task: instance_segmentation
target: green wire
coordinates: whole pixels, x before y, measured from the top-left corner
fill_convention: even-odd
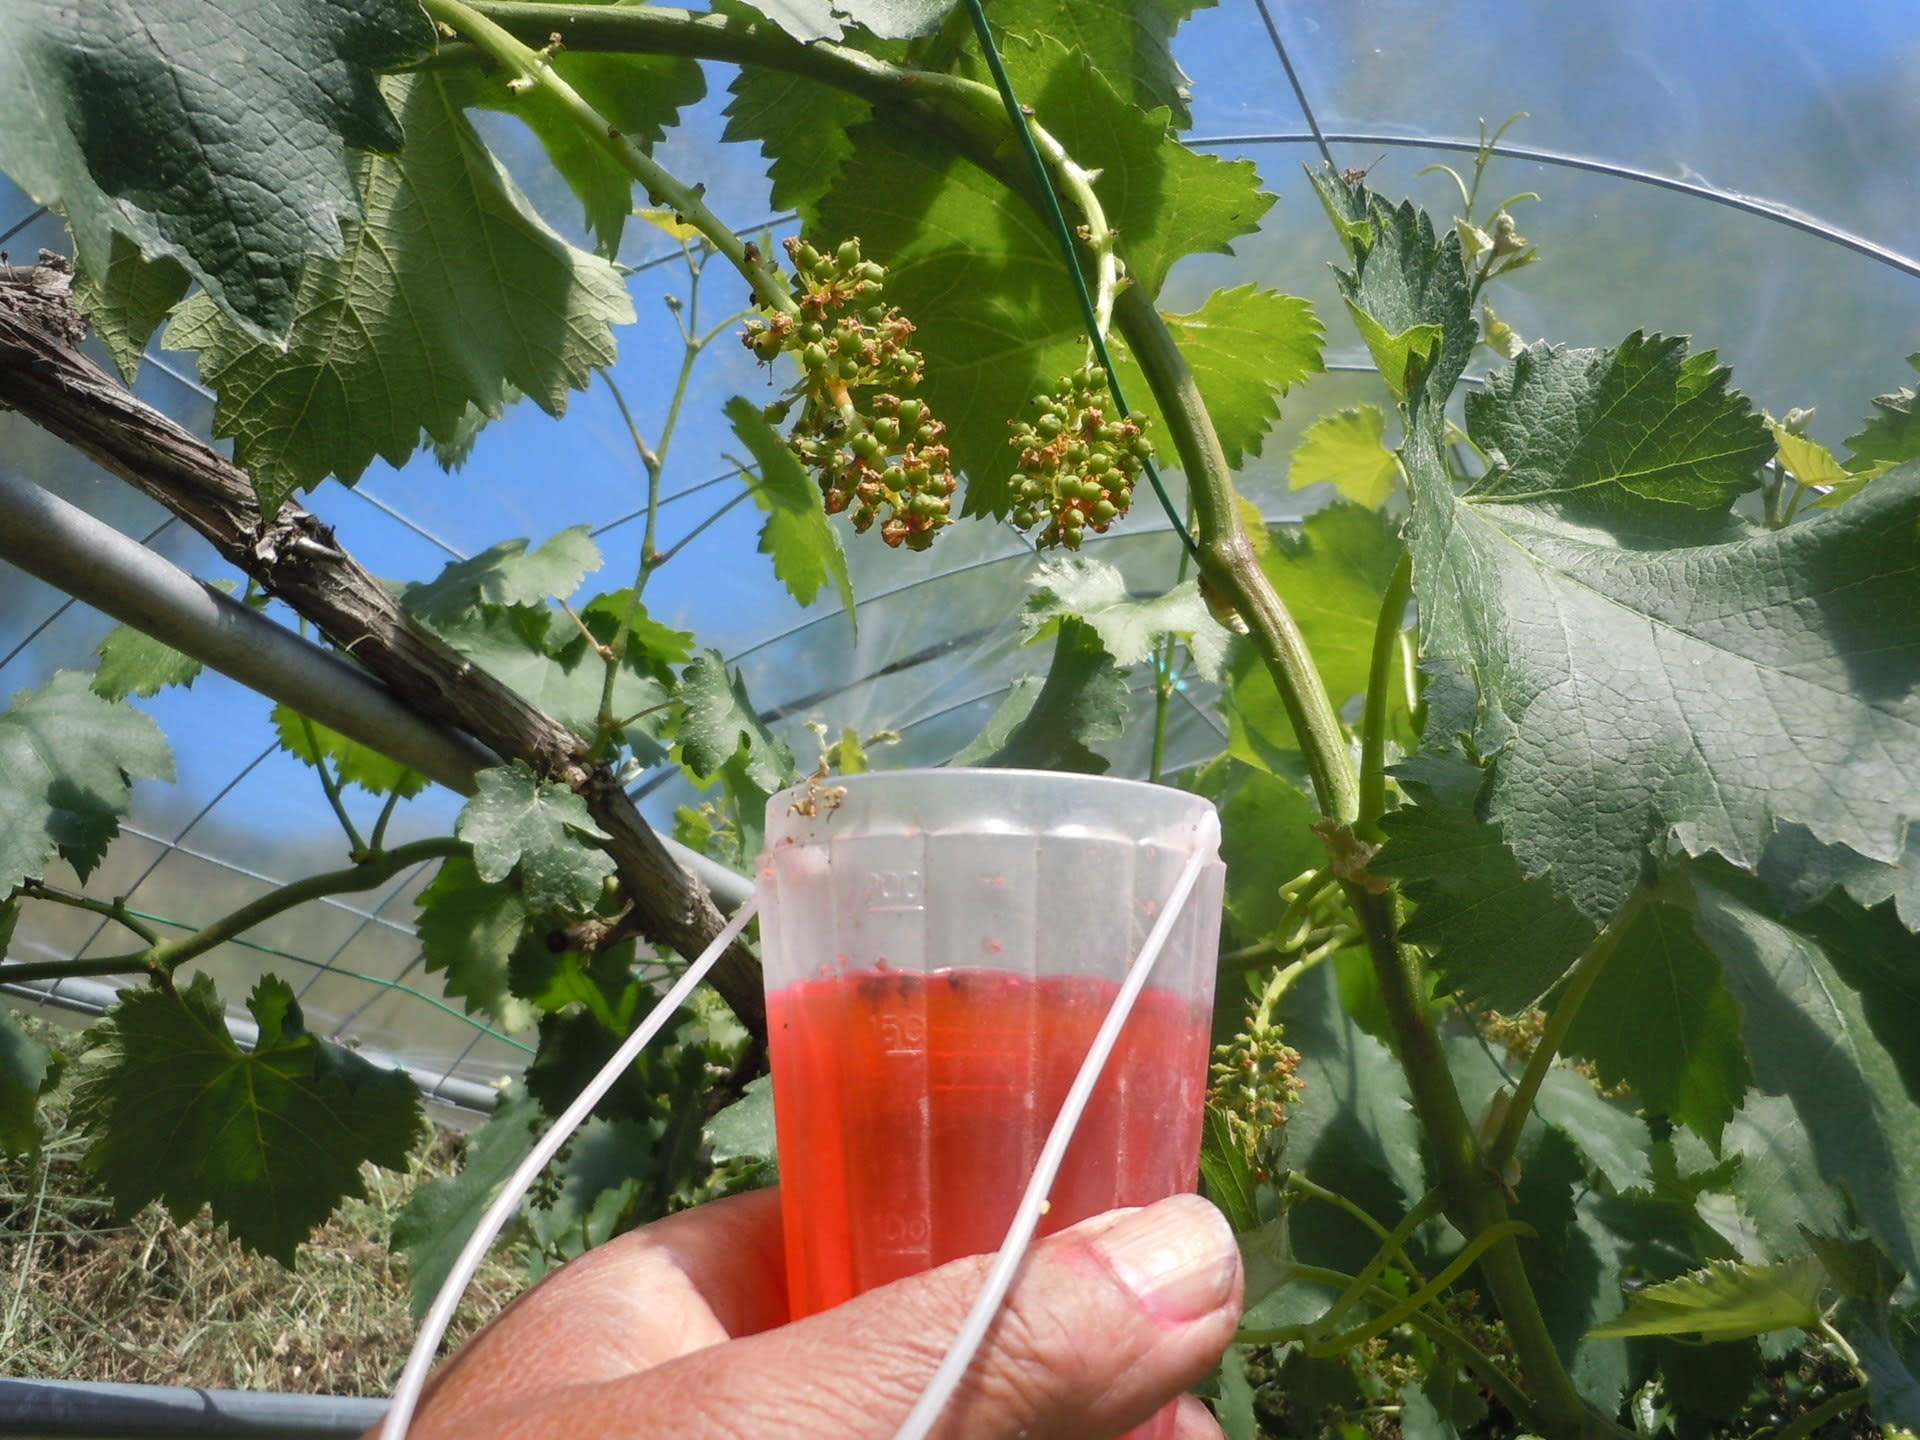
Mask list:
[[[1044,200],[1045,211],[1068,268],[1096,358],[1106,372],[1112,397],[1122,414],[1131,413],[1098,321],[1096,310],[1081,267],[1073,234],[1030,129],[1027,111],[1018,100],[987,21],[982,0],[967,0],[968,11],[1008,116],[1026,154]],[[1204,559],[1190,531],[1176,510],[1151,457],[1143,462],[1144,473],[1187,552],[1204,573]]]

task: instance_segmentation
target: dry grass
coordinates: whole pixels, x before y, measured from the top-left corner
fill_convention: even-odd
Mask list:
[[[42,1113],[50,1135],[38,1161],[0,1162],[0,1350],[6,1374],[17,1377],[360,1395],[388,1394],[412,1340],[404,1258],[386,1248],[391,1225],[417,1183],[456,1170],[466,1142],[457,1132],[435,1128],[415,1152],[408,1175],[367,1168],[368,1199],[346,1203],[300,1252],[295,1270],[243,1250],[205,1217],[177,1226],[157,1205],[121,1222],[91,1174],[79,1166],[86,1140],[67,1127],[61,1095],[55,1093]],[[454,1340],[471,1334],[524,1286],[526,1273],[513,1256],[496,1256],[480,1274],[454,1326]]]

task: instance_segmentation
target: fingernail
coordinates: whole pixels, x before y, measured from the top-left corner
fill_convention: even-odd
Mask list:
[[[1239,1258],[1231,1228],[1217,1208],[1196,1195],[1178,1195],[1134,1212],[1090,1242],[1115,1274],[1156,1318],[1167,1324],[1184,1324],[1216,1311],[1230,1299],[1238,1274]]]

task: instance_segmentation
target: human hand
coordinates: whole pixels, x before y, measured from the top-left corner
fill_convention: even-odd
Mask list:
[[[778,1193],[761,1191],[702,1206],[629,1233],[583,1256],[525,1294],[434,1376],[409,1433],[416,1440],[572,1440],[642,1436],[706,1440],[889,1440],[928,1381],[983,1281],[989,1258],[965,1259],[877,1289],[827,1313],[788,1324]],[[1145,1420],[1206,1373],[1230,1341],[1239,1317],[1243,1281],[1231,1230],[1211,1204],[1180,1195],[1148,1207],[1098,1216],[1036,1244],[997,1322],[935,1433],[939,1440],[1110,1440]],[[1181,1395],[1177,1440],[1218,1440],[1220,1431],[1202,1403]]]

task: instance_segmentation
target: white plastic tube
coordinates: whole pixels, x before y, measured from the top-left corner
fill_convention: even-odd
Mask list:
[[[720,956],[742,932],[758,910],[758,894],[748,897],[716,938],[548,1130],[505,1183],[459,1255],[423,1321],[380,1429],[380,1440],[404,1440],[434,1358],[459,1303],[492,1244],[517,1209],[527,1190],[593,1109],[688,998]]]
[[[1049,1195],[1093,1091],[1176,920],[1183,911],[1210,856],[1198,847],[1188,860],[1093,1041],[1044,1144],[1031,1179],[977,1299],[931,1381],[895,1435],[895,1440],[925,1440],[961,1381],[986,1336],[1028,1252]]]

